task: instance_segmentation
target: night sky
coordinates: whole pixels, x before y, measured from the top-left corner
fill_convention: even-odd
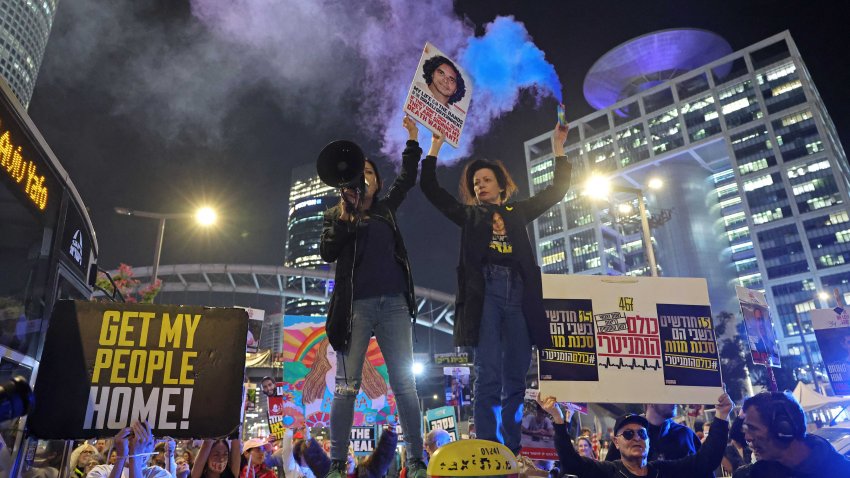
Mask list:
[[[60,4],[28,112],[76,185],[91,214],[99,243],[99,267],[112,270],[121,262],[137,266],[151,265],[156,234],[156,222],[114,214],[113,206],[161,212],[182,212],[206,201],[220,208],[221,224],[211,231],[200,231],[188,222],[168,222],[161,264],[198,263],[283,264],[290,167],[313,163],[323,144],[345,137],[361,142],[368,155],[378,159],[385,178],[393,177],[394,164],[379,153],[385,126],[376,118],[365,118],[384,77],[373,66],[385,62],[389,77],[395,62],[381,51],[394,45],[393,36],[414,46],[402,52],[414,66],[426,39],[447,50],[436,39],[468,36],[450,30],[463,28],[479,37],[498,15],[513,15],[525,28],[560,76],[569,120],[592,112],[580,92],[585,73],[597,58],[626,40],[656,30],[683,27],[703,28],[723,35],[735,51],[788,28],[795,40],[844,143],[850,145],[848,17],[837,12],[837,2],[743,1],[558,1],[467,1],[371,2],[366,6],[333,0],[310,2],[296,15],[254,12],[236,26],[199,19],[197,6],[217,3],[212,1],[64,0]],[[435,211],[416,188],[410,193],[399,214],[416,284],[453,293],[460,231]],[[475,139],[471,156],[503,160],[514,175],[524,198],[528,191],[522,142],[546,131],[555,123],[555,100],[523,91],[513,109],[492,122],[490,132]],[[455,192],[459,167],[443,168],[439,174],[445,188]],[[302,2],[219,1],[238,13],[248,5]],[[432,24],[414,24],[418,6],[438,12],[422,18]],[[401,131],[400,112],[390,126]],[[361,29],[357,19],[377,19]],[[402,19],[391,25],[390,8]],[[357,48],[368,51],[368,57],[357,55]],[[430,138],[421,136],[424,150]]]

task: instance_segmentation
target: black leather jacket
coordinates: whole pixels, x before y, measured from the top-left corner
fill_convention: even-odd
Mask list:
[[[324,212],[324,224],[321,236],[320,251],[322,259],[329,263],[336,262],[334,288],[329,306],[326,327],[327,338],[335,351],[346,352],[350,339],[353,299],[353,278],[357,253],[356,240],[358,228],[356,224],[339,220],[342,211],[338,205]],[[368,212],[372,220],[382,220],[388,222],[394,232],[395,244],[395,257],[402,265],[406,276],[407,300],[411,318],[415,321],[416,311],[416,304],[413,281],[408,258],[396,218],[396,210],[405,198],[408,191],[415,185],[419,160],[423,152],[416,141],[408,141],[403,154],[402,170],[384,197],[374,202]]]
[[[498,211],[504,220],[506,230],[513,244],[513,255],[523,280],[523,296],[522,307],[526,323],[537,320],[545,321],[545,310],[543,305],[541,272],[536,260],[536,254],[529,239],[526,225],[561,201],[570,188],[571,165],[566,157],[556,157],[553,183],[531,198],[501,205],[463,205],[439,185],[436,175],[436,157],[428,156],[423,160],[420,186],[427,199],[450,220],[462,228],[460,259],[457,271],[458,288],[455,306],[454,339],[456,346],[477,346],[484,300],[485,279],[482,271],[492,234],[492,214]]]

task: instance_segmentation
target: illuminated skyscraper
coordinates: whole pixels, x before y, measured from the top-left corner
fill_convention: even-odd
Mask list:
[[[0,73],[25,108],[29,105],[56,11],[58,0],[0,0]]]
[[[766,290],[784,356],[803,353],[796,316],[801,318],[807,342],[815,343],[807,311],[828,306],[818,298],[818,292],[837,288],[850,300],[850,169],[831,120],[791,36],[787,31],[735,52],[718,36],[701,30],[667,30],[646,35],[615,48],[596,63],[584,81],[585,96],[599,111],[574,121],[565,153],[574,163],[574,187],[562,202],[534,223],[540,264],[547,273],[649,275],[636,213],[621,213],[617,205],[635,202],[635,196],[617,195],[600,205],[581,195],[581,185],[590,173],[603,174],[622,186],[644,188],[651,177],[662,177],[665,187],[658,191],[643,190],[655,223],[651,233],[661,276],[707,278],[714,312],[736,312],[734,285]],[[531,190],[535,193],[551,181],[553,164],[549,132],[524,143]],[[815,362],[821,361],[815,344]]]
[[[324,211],[337,203],[339,199],[335,189],[324,184],[318,177],[314,163],[293,169],[290,191],[289,209],[287,225],[288,229],[285,262],[286,267],[305,268],[321,268],[328,269],[329,265],[321,259],[319,251],[320,237],[322,229]],[[289,299],[285,305],[286,315],[326,315],[327,304],[306,299]],[[315,290],[323,291],[328,287],[332,287],[332,282],[322,280],[298,278],[305,291]]]

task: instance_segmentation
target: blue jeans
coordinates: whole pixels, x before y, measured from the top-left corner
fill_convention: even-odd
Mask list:
[[[476,372],[474,403],[474,416],[477,438],[501,442],[516,454],[522,448],[520,431],[526,385],[526,376],[531,363],[531,342],[522,308],[523,284],[519,274],[510,268],[489,264],[484,267],[485,293],[478,343],[475,352],[474,364]]]
[[[386,363],[391,388],[395,396],[399,418],[407,445],[407,459],[421,458],[423,454],[422,416],[412,370],[413,359],[412,326],[406,298],[402,293],[354,300],[351,338],[347,353],[337,353],[336,388],[331,408],[330,432],[332,460],[347,460],[350,432],[353,424],[354,402],[361,385],[363,364],[371,336],[375,336]]]

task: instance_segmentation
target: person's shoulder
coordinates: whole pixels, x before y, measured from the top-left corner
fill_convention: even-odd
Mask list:
[[[669,428],[668,433],[672,433],[684,435],[688,437],[693,437],[697,435],[694,430],[687,426],[676,422],[671,420]]]
[[[170,478],[171,474],[165,469],[161,467],[157,466],[147,466],[142,469],[142,476],[145,478]]]
[[[91,470],[89,472],[86,476],[88,478],[101,478],[108,477],[111,471],[112,471],[113,465],[109,464],[102,464],[96,466]]]
[[[750,478],[753,464],[745,464],[745,465],[738,467],[733,473],[732,478]]]

